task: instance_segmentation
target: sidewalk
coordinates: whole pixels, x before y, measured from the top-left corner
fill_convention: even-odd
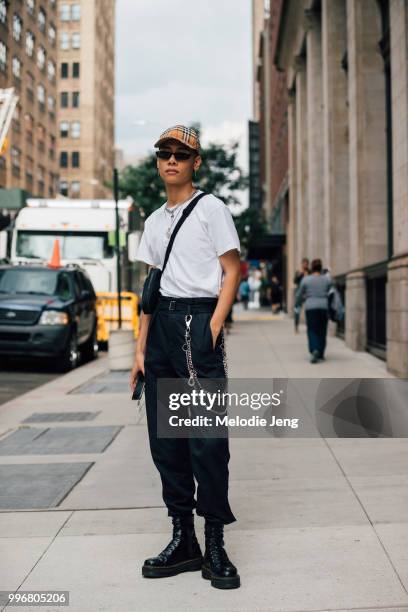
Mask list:
[[[1,406],[0,409],[0,544],[1,551],[0,590],[70,590],[70,612],[122,612],[176,610],[311,612],[334,610],[408,612],[408,439],[230,439],[230,503],[238,522],[225,528],[227,551],[240,572],[242,588],[230,591],[216,590],[196,572],[158,580],[141,578],[142,560],[157,553],[169,542],[170,524],[161,496],[161,484],[149,453],[144,414],[139,415],[126,387],[127,377],[116,383],[123,392],[95,392],[103,388],[91,382],[98,375],[109,384],[108,360],[104,357]],[[308,360],[304,325],[296,336],[291,319],[260,312],[235,313],[235,325],[227,340],[230,377],[388,377],[384,363],[367,354],[351,352],[338,338],[328,338],[327,362],[311,365]],[[203,521],[196,518],[198,538],[203,545]],[[58,611],[57,607],[27,607],[22,609]],[[91,380],[87,393],[74,392]],[[18,510],[7,509],[11,498]],[[47,413],[23,422],[34,413]],[[70,417],[82,420],[56,420]]]

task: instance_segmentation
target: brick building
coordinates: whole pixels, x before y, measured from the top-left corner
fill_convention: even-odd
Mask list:
[[[7,137],[8,143],[7,152],[0,157],[0,188],[13,188],[13,195],[26,192],[40,196],[54,196],[57,188],[57,162],[56,149],[57,127],[56,109],[57,37],[57,0],[0,0],[0,88],[13,87],[19,100]],[[1,191],[2,206],[8,207],[6,192]]]
[[[88,0],[84,2],[59,0],[59,67],[58,90],[58,127],[59,193],[72,198],[108,198],[112,196],[111,189],[105,184],[112,179],[114,160],[114,68],[115,46],[115,0]]]

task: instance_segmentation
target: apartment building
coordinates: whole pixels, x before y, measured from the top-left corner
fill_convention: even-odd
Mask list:
[[[58,52],[59,62],[57,115],[58,113],[58,140],[57,145],[59,169],[59,194],[73,198],[102,198],[111,196],[111,189],[107,184],[112,178],[114,163],[114,56],[115,0],[74,0],[70,1],[60,0],[58,6]]]
[[[33,195],[52,197],[56,194],[58,163],[56,152],[57,134],[56,100],[57,88],[56,82],[57,64],[57,0],[0,0],[0,88],[14,87],[15,92],[19,99],[7,138],[7,150],[0,157],[0,188],[13,189],[14,194],[27,192]],[[7,207],[6,195],[3,191],[1,206]]]

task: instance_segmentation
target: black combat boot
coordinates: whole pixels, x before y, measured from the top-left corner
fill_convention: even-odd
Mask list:
[[[205,521],[205,551],[204,560],[202,568],[202,577],[211,581],[211,585],[216,588],[223,589],[230,589],[240,587],[240,578],[235,567],[230,561],[224,548],[223,531],[224,526],[223,523]]]
[[[142,573],[144,577],[156,578],[172,576],[185,571],[196,571],[201,569],[203,559],[201,550],[195,532],[193,515],[189,516],[176,516],[172,517],[173,527],[173,537],[171,541],[159,555],[152,558],[146,559],[142,568]]]

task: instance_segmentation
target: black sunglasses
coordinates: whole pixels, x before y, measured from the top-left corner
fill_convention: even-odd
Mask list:
[[[176,160],[177,161],[185,161],[191,158],[193,154],[194,153],[184,152],[182,151],[173,153],[172,151],[162,150],[156,151],[156,153],[158,159],[166,160],[170,160],[173,154]]]

